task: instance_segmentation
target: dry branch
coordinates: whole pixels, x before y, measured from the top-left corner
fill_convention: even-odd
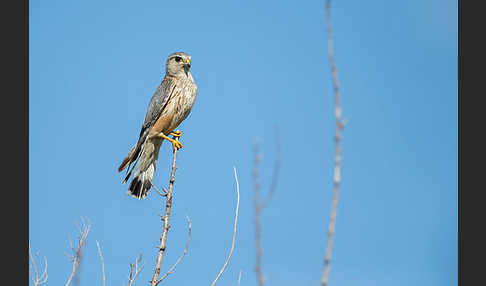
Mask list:
[[[235,214],[234,224],[233,231],[233,235],[231,247],[227,258],[223,266],[215,279],[211,285],[212,286],[214,286],[218,280],[221,276],[227,266],[232,255],[232,253],[234,249],[236,235],[237,229],[237,225],[239,206],[240,195],[239,190],[239,184],[237,174],[236,167],[234,167],[234,173],[236,184],[237,200]]]
[[[242,271],[240,270],[238,278],[237,286],[240,286],[242,274]]]
[[[81,226],[76,225],[77,228],[79,233],[78,242],[78,244],[76,248],[73,247],[71,241],[70,242],[70,246],[73,253],[71,257],[73,265],[72,267],[72,271],[69,278],[65,285],[66,286],[70,285],[70,284],[75,276],[79,267],[81,259],[82,259],[83,250],[85,245],[87,236],[89,232],[91,225],[89,220],[88,218],[86,224],[82,218],[81,219]]]
[[[264,279],[261,266],[262,255],[261,234],[261,223],[260,219],[263,206],[260,204],[259,197],[260,184],[259,179],[259,173],[258,169],[260,161],[259,147],[258,140],[256,140],[254,150],[254,168],[253,172],[254,182],[254,206],[255,214],[254,218],[255,232],[256,256],[256,261],[255,270],[259,286],[262,286],[264,283]]]
[[[32,281],[33,281],[33,285],[36,286],[41,285],[46,283],[48,278],[47,268],[48,264],[47,265],[47,260],[44,256],[44,269],[43,274],[39,275],[37,268],[36,262],[34,257],[32,254],[30,244],[29,242],[29,247],[30,265],[29,270]]]
[[[277,187],[280,169],[280,141],[277,127],[275,130],[275,145],[276,155],[275,159],[274,164],[272,179],[269,191],[264,199],[260,204],[262,209],[265,208],[273,196]]]
[[[158,254],[157,259],[156,266],[153,277],[151,281],[151,286],[155,286],[160,282],[158,278],[161,270],[162,261],[164,253],[165,253],[167,237],[168,231],[170,227],[169,225],[170,213],[172,205],[172,195],[173,187],[175,180],[176,161],[177,155],[177,148],[174,148],[173,154],[173,158],[171,174],[169,183],[169,187],[165,195],[166,199],[165,212],[164,216],[161,218],[164,222],[162,235],[160,239],[160,245],[158,248]],[[178,140],[178,138],[174,136],[174,140]]]
[[[106,284],[106,279],[105,272],[104,261],[102,253],[101,248],[98,241],[96,240],[97,247],[101,262],[102,266],[102,285],[105,286]]]
[[[181,261],[186,254],[188,250],[191,238],[191,222],[189,218],[190,217],[186,217],[188,222],[188,240],[186,244],[186,246],[183,252],[174,265],[157,281],[156,285],[157,285],[165,279],[168,275],[173,273],[174,272],[176,267]]]
[[[258,140],[255,141],[254,154],[254,168],[253,172],[254,180],[254,206],[255,214],[254,218],[255,230],[256,258],[255,270],[257,277],[258,285],[263,286],[265,281],[262,269],[262,259],[263,251],[261,239],[261,214],[264,208],[265,208],[275,192],[277,185],[280,166],[280,145],[277,130],[275,134],[276,151],[277,155],[274,164],[273,174],[270,189],[265,198],[262,202],[260,202],[259,195],[260,190],[259,171],[259,165],[261,158],[259,151],[259,144]]]
[[[331,70],[335,104],[335,117],[336,121],[335,144],[335,158],[333,182],[333,196],[328,232],[327,246],[324,263],[322,278],[322,286],[327,286],[328,282],[331,256],[333,245],[336,220],[338,199],[341,176],[341,155],[342,151],[341,142],[341,135],[344,124],[342,117],[342,113],[339,90],[339,84],[337,74],[337,69],[335,61],[331,25],[330,0],[327,0],[325,5],[327,29],[328,54]]]
[[[165,197],[167,195],[167,191],[164,189],[163,188],[164,193],[161,193],[152,182],[150,182],[153,189],[154,188],[158,194],[162,197]]]
[[[137,276],[143,269],[144,264],[142,264],[139,268],[139,265],[142,261],[142,255],[140,255],[138,259],[136,259],[134,263],[130,263],[130,266],[128,286],[131,286],[133,282]]]

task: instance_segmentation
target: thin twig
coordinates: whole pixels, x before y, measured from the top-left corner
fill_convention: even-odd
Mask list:
[[[47,268],[48,264],[47,260],[44,256],[45,263],[44,261],[44,269],[43,273],[39,276],[37,269],[37,267],[34,256],[32,254],[30,244],[29,242],[29,254],[31,262],[31,266],[29,267],[29,271],[31,275],[31,278],[33,282],[33,285],[36,286],[41,285],[46,283],[48,278]],[[33,273],[32,273],[31,269],[34,269]]]
[[[258,140],[255,141],[254,154],[254,168],[253,172],[254,180],[254,204],[255,214],[254,218],[255,230],[256,258],[255,270],[259,286],[263,286],[265,281],[262,269],[262,261],[263,251],[261,239],[262,228],[261,223],[261,214],[263,210],[268,204],[272,197],[276,189],[278,180],[280,165],[280,147],[278,133],[278,129],[275,130],[276,158],[274,164],[273,174],[270,189],[263,201],[260,203],[259,196],[260,187],[259,176],[259,165],[261,157],[259,153],[259,144]]]
[[[157,285],[165,279],[168,275],[173,273],[174,272],[176,267],[180,262],[186,254],[188,250],[191,238],[191,222],[189,218],[189,217],[186,216],[188,223],[188,242],[187,240],[186,246],[182,254],[178,259],[174,265],[164,274],[156,284]]]
[[[139,263],[143,262],[142,261],[142,255],[140,255],[138,259],[135,260],[135,263],[130,263],[129,279],[128,284],[127,286],[131,286],[133,282],[139,273],[143,270],[144,264],[141,265],[139,269]]]
[[[280,142],[279,137],[278,130],[279,129],[275,128],[275,145],[276,155],[274,163],[274,167],[273,172],[272,179],[269,191],[266,196],[264,200],[260,204],[262,209],[265,208],[273,196],[277,187],[278,180],[279,176],[280,166]]]
[[[328,51],[328,53],[331,70],[333,86],[335,102],[335,116],[336,122],[335,145],[335,161],[333,183],[333,197],[330,218],[328,229],[328,237],[322,277],[322,286],[327,286],[328,282],[331,256],[333,245],[336,220],[338,199],[341,176],[341,155],[342,151],[341,142],[341,135],[344,124],[342,120],[342,113],[339,90],[339,85],[335,60],[331,25],[330,0],[327,0],[325,7],[326,12]]]
[[[255,270],[259,286],[262,286],[264,283],[264,279],[262,271],[261,263],[262,259],[262,251],[263,253],[261,242],[261,223],[260,219],[263,206],[260,204],[259,197],[260,184],[259,179],[259,166],[260,160],[259,147],[259,143],[258,138],[255,142],[254,153],[254,168],[253,172],[254,182],[254,206],[255,214],[254,218],[255,230],[256,257]]]
[[[226,260],[223,266],[215,279],[211,285],[212,286],[214,286],[218,280],[221,276],[227,266],[232,255],[232,253],[234,249],[236,235],[237,229],[237,225],[239,206],[240,195],[239,190],[239,184],[237,174],[236,167],[234,167],[234,174],[236,183],[237,201],[236,206],[234,223],[233,234],[232,242],[230,251]]]
[[[240,286],[241,279],[242,275],[242,271],[240,270],[238,278],[238,281],[237,286]]]
[[[89,232],[91,225],[88,218],[87,223],[84,222],[83,218],[81,218],[81,226],[75,225],[80,235],[78,239],[78,245],[76,249],[72,249],[74,253],[73,254],[71,258],[73,260],[73,264],[72,271],[68,280],[65,285],[66,286],[70,285],[79,267],[82,256],[83,248],[85,244],[87,236]]]
[[[31,251],[30,242],[29,245],[29,255],[31,260],[31,264],[29,268],[29,272],[31,268],[34,270],[34,273],[31,273],[32,281],[33,279],[34,284],[36,284],[37,276],[38,278],[38,273],[36,263]]]
[[[67,235],[69,246],[72,252],[73,250],[74,252],[74,247],[72,241],[71,235],[68,232]],[[65,254],[68,258],[69,259],[71,259],[71,256],[66,252],[64,252]]]
[[[102,285],[105,286],[106,284],[106,279],[105,272],[104,261],[102,253],[101,248],[98,241],[96,239],[96,242],[98,250],[98,254],[99,254],[102,266]]]
[[[166,191],[163,189],[165,193],[161,193],[155,186],[152,182],[150,182],[153,189],[154,188],[156,191],[160,196],[165,197],[167,195],[167,191]]]
[[[156,266],[153,277],[151,281],[151,286],[154,286],[158,284],[158,279],[161,269],[162,261],[164,253],[165,253],[167,236],[169,228],[169,223],[170,213],[172,205],[172,195],[173,187],[175,180],[176,163],[177,153],[177,148],[174,148],[173,153],[173,160],[171,173],[168,190],[166,196],[165,214],[162,218],[164,223],[162,235],[160,239],[160,245],[158,248],[158,254],[157,259]],[[174,140],[178,141],[178,138],[174,136]]]

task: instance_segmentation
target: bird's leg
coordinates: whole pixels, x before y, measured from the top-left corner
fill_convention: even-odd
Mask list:
[[[171,135],[175,137],[177,137],[177,138],[182,136],[182,132],[179,130],[175,130],[177,131],[173,131],[170,133],[168,134]]]
[[[161,138],[165,139],[171,142],[172,144],[173,150],[174,152],[177,147],[177,151],[178,150],[183,147],[183,144],[180,142],[179,142],[177,137],[175,138],[174,139],[167,136],[161,132],[157,136]]]

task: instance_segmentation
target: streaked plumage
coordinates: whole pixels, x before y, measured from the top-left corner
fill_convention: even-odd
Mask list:
[[[188,116],[194,104],[197,94],[197,87],[190,72],[190,57],[187,53],[178,52],[170,55],[166,62],[166,75],[156,90],[150,102],[143,122],[138,141],[131,149],[126,157],[123,161],[118,169],[119,173],[127,167],[127,175],[123,182],[126,183],[136,165],[138,165],[134,174],[128,190],[128,194],[139,199],[145,198],[150,190],[158,159],[159,150],[163,139],[156,135],[162,133],[167,136]]]

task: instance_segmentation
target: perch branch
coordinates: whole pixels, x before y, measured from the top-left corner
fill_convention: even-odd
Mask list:
[[[188,242],[187,240],[186,246],[182,254],[178,259],[174,265],[157,281],[156,285],[157,285],[165,279],[168,275],[173,273],[174,272],[176,267],[187,253],[191,238],[191,222],[189,218],[190,217],[186,217],[188,222]]]
[[[237,225],[239,206],[240,195],[239,190],[239,184],[237,174],[236,167],[234,167],[234,173],[236,184],[237,200],[235,214],[234,224],[233,231],[233,235],[231,247],[227,258],[223,266],[215,279],[211,285],[212,286],[214,286],[218,280],[221,276],[228,264],[234,249],[236,235],[237,229]]]
[[[333,247],[337,210],[340,183],[341,179],[341,155],[342,151],[341,142],[341,135],[344,124],[342,118],[342,113],[339,90],[339,85],[337,73],[337,69],[335,61],[331,24],[330,0],[327,0],[325,5],[327,30],[328,54],[331,70],[335,104],[335,117],[336,121],[335,144],[335,158],[333,182],[333,195],[330,218],[328,229],[327,249],[326,250],[322,278],[322,286],[327,286],[328,282],[331,256]]]
[[[83,249],[85,245],[87,236],[89,232],[91,225],[88,218],[87,222],[86,224],[82,218],[81,219],[81,227],[80,227],[76,224],[79,233],[78,244],[77,248],[75,250],[71,245],[73,253],[71,257],[73,263],[72,270],[72,271],[65,285],[66,286],[70,285],[79,267],[82,257]]]
[[[160,239],[160,245],[158,248],[158,254],[156,264],[156,266],[153,277],[151,281],[151,286],[154,286],[158,284],[158,279],[161,269],[162,262],[163,256],[165,252],[168,231],[170,227],[169,225],[170,213],[172,205],[172,195],[173,187],[175,180],[176,163],[177,153],[177,148],[174,148],[173,153],[173,158],[171,174],[169,183],[169,187],[167,191],[166,196],[165,214],[162,218],[163,222],[164,222],[162,235]],[[174,140],[178,141],[178,137],[174,137]]]

